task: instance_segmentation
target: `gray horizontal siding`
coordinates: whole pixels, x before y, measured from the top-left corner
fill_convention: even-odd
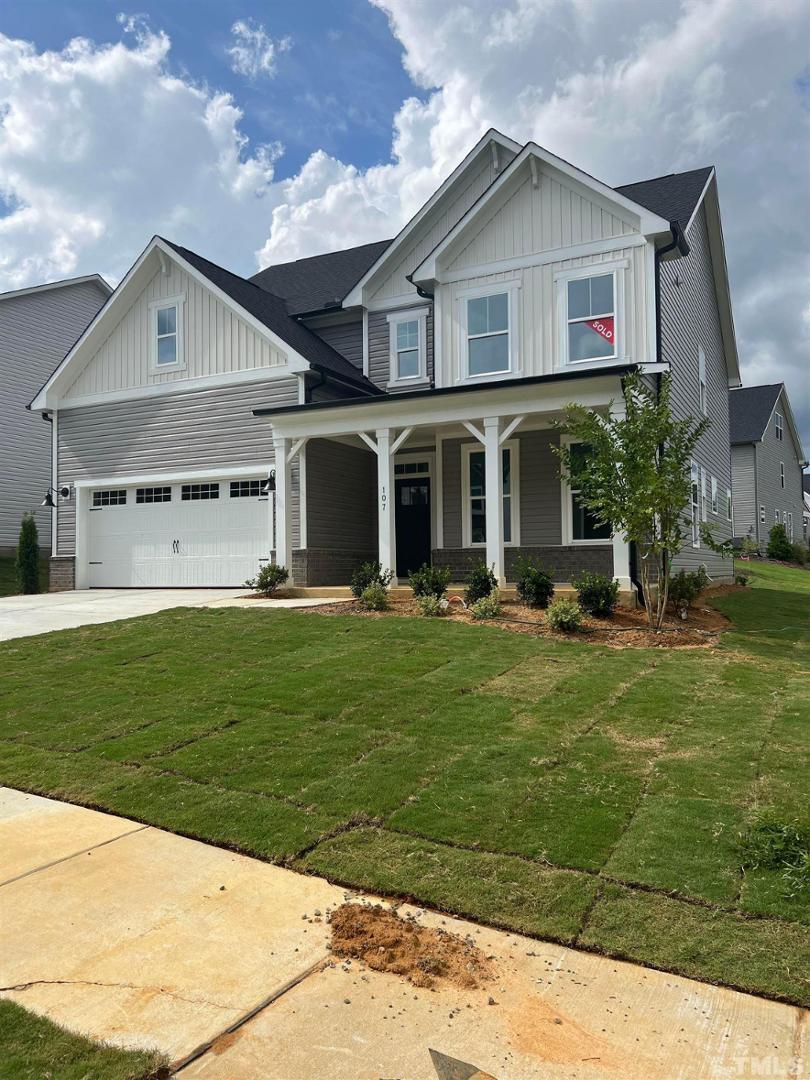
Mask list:
[[[274,461],[271,427],[268,420],[252,416],[253,408],[270,405],[288,405],[297,403],[297,380],[293,377],[265,383],[187,392],[85,407],[60,412],[58,430],[59,484],[72,484],[79,480],[120,476],[136,473],[168,472]],[[58,506],[58,552],[64,555],[75,551],[75,499]],[[297,539],[297,466],[293,473],[294,544]]]
[[[758,515],[756,485],[756,449],[754,444],[736,445],[731,448],[732,476],[732,486],[734,509],[734,534],[738,537],[745,537],[751,534],[755,539],[758,534]]]
[[[367,551],[372,558],[377,551],[377,459],[373,453],[332,440],[316,439],[307,443],[307,547],[314,549],[357,550]]]
[[[362,320],[328,326],[311,325],[311,329],[362,372],[363,366],[363,331]]]
[[[0,548],[16,545],[22,514],[37,508],[35,516],[42,546],[50,547],[50,510],[38,509],[51,480],[51,429],[38,414],[28,411],[27,406],[61,361],[106,299],[106,292],[93,281],[0,300],[0,379],[3,383],[0,404]]]
[[[771,419],[761,441],[756,444],[756,483],[759,503],[765,506],[766,523],[759,526],[759,540],[761,544],[767,543],[770,530],[775,523],[775,511],[779,510],[782,515],[793,514],[793,532],[794,540],[802,539],[802,511],[803,507],[802,474],[799,462],[799,449],[794,441],[787,419],[786,401],[781,393],[775,409],[783,415],[783,440],[776,439],[775,421]],[[780,473],[780,461],[785,465],[785,488],[781,488]]]
[[[391,375],[390,352],[390,337],[388,316],[392,312],[371,312],[368,317],[369,361],[369,378],[379,386],[385,388],[389,382]],[[426,320],[427,375],[430,381],[433,381],[434,368],[433,305],[429,304]],[[391,309],[398,311],[403,309]],[[404,388],[398,387],[398,391]]]

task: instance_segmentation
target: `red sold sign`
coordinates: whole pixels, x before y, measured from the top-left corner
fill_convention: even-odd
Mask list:
[[[609,316],[602,318],[594,319],[588,321],[587,325],[596,332],[608,342],[613,342],[614,338],[614,316]]]

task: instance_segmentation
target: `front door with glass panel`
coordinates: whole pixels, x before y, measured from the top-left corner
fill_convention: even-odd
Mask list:
[[[406,579],[410,572],[418,569],[426,563],[430,564],[431,550],[430,479],[426,476],[420,477],[397,477],[395,482],[396,492],[396,537],[397,577],[401,580]]]

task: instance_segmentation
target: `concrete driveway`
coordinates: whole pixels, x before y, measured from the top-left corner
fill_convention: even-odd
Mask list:
[[[176,607],[234,606],[257,607],[303,607],[333,602],[317,598],[257,600],[243,599],[246,590],[241,588],[232,589],[101,589],[0,597],[0,641],[152,614]]]
[[[497,1080],[728,1080],[756,1076],[800,1076],[802,1057],[802,1010],[656,971],[403,906],[422,924],[471,938],[494,963],[494,981],[482,988],[419,989],[398,975],[369,970],[361,962],[338,962],[330,955],[327,913],[345,901],[347,892],[328,883],[121,818],[0,788],[0,994],[77,1032],[122,1045],[163,1050],[182,1078],[206,1080],[378,1080],[383,1077],[429,1080],[488,1076]]]

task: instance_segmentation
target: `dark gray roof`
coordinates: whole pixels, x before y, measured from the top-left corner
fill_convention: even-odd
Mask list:
[[[758,386],[733,389],[729,393],[730,435],[731,444],[753,443],[762,439],[777,400],[785,384],[780,383]]]
[[[669,221],[678,221],[683,228],[688,224],[696,207],[713,167],[709,166],[681,173],[674,173],[648,180],[616,187],[616,191]]]
[[[168,240],[163,241],[236,302],[240,306],[292,347],[316,369],[348,381],[361,392],[378,394],[382,392],[350,362],[318,336],[289,315],[283,299],[243,278]]]
[[[284,299],[289,314],[299,314],[320,311],[331,306],[339,307],[342,300],[393,241],[383,240],[329,253],[271,266],[250,277],[252,282]]]

